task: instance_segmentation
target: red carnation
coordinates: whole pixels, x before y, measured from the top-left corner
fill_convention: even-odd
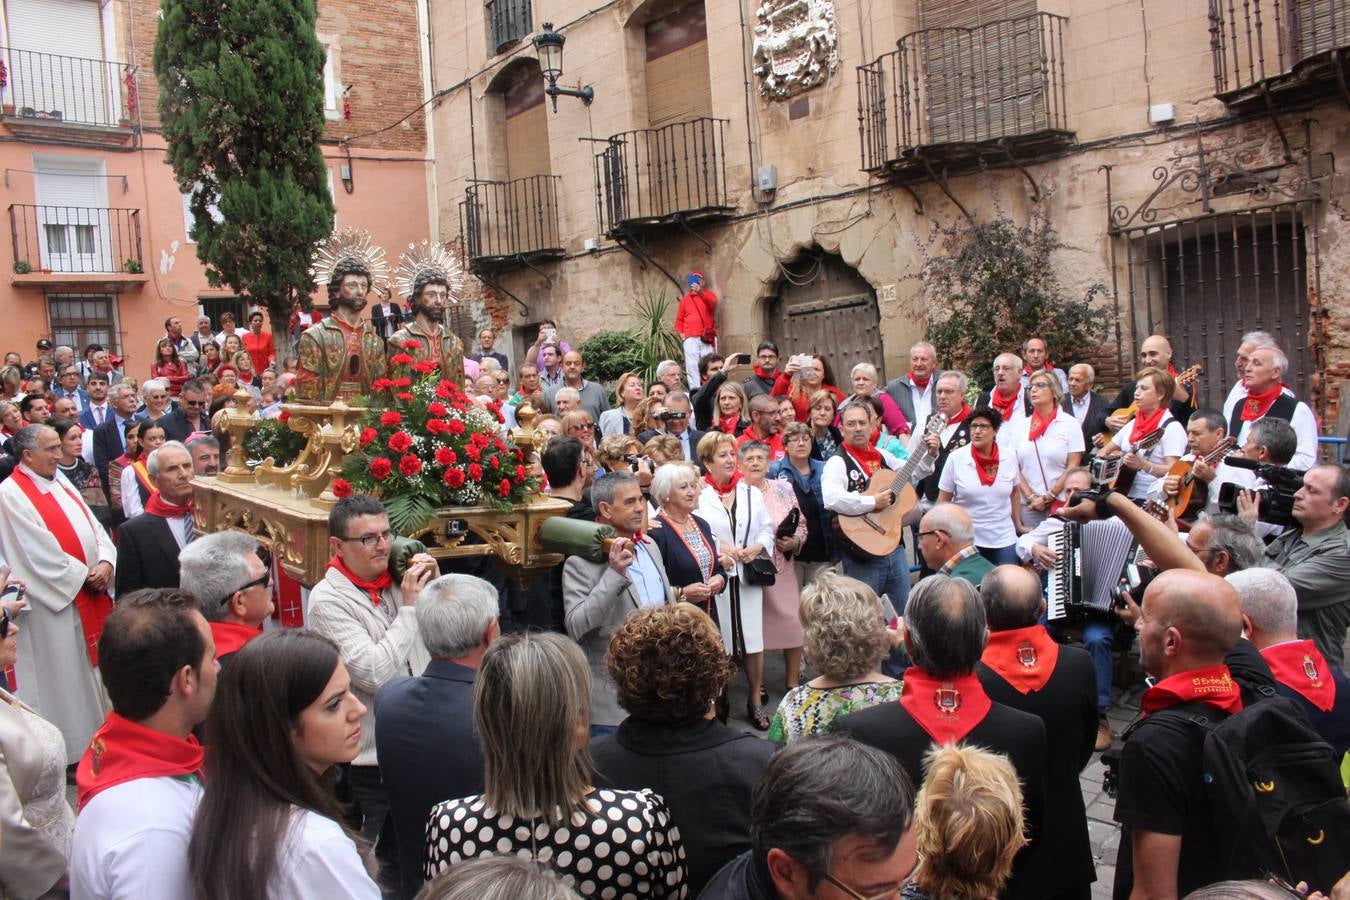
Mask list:
[[[388,411],[381,414],[380,421],[381,426],[386,427],[396,426],[402,423],[403,419],[402,415],[396,411]]]
[[[428,406],[428,413],[432,416],[443,417],[448,414],[447,408],[441,403],[433,401]]]
[[[278,417],[278,421],[282,423],[288,422],[291,417],[289,412],[285,410],[282,410]]]
[[[470,439],[473,444],[479,448],[483,448],[487,447],[490,441],[486,434],[481,432],[477,432],[472,435]]]
[[[409,338],[404,340],[402,344],[403,348],[407,350],[417,350],[422,349],[423,345],[419,340]]]
[[[372,390],[385,390],[391,387],[391,383],[389,379],[384,377],[376,378],[372,383]]]
[[[384,457],[376,457],[370,464],[370,474],[377,480],[383,480],[391,474],[392,470],[392,462],[388,459]]]
[[[457,456],[452,449],[445,447],[439,447],[435,452],[434,458],[437,464],[443,466],[449,466],[457,462]]]
[[[413,370],[419,374],[424,375],[430,374],[439,369],[439,364],[432,360],[428,360],[417,363],[413,366]]]
[[[464,449],[465,455],[475,462],[479,462],[481,459],[481,451],[476,446],[469,444]]]
[[[437,385],[435,389],[436,396],[442,399],[452,399],[452,394],[450,389],[452,386],[449,381],[441,380]]]
[[[466,427],[463,421],[456,419],[450,419],[448,423],[448,429],[450,434],[457,436],[461,435],[465,432]]]
[[[501,469],[501,462],[500,457],[494,454],[488,461],[489,466],[493,469]]]
[[[429,434],[435,435],[443,433],[448,430],[448,426],[443,420],[432,418],[427,420],[425,428]]]
[[[470,463],[468,467],[468,474],[471,479],[475,481],[481,481],[483,474],[482,466],[477,463]]]
[[[496,450],[501,451],[505,451],[507,448],[500,438],[495,438],[491,441]]]
[[[399,465],[399,470],[402,475],[406,477],[411,477],[418,474],[422,471],[423,465],[421,459],[413,455],[406,455],[401,458]]]
[[[389,359],[390,366],[404,366],[413,365],[415,361],[413,357],[405,353],[393,354]]]
[[[400,453],[406,452],[412,446],[412,438],[406,431],[397,431],[388,439],[388,445],[391,450]]]
[[[407,388],[411,386],[411,379],[407,378],[399,378],[391,380],[391,385],[396,388]]]
[[[517,483],[522,483],[526,480],[527,474],[526,468],[522,465],[517,465],[515,468],[515,479]]]
[[[398,400],[406,402],[410,402],[415,399],[414,394],[405,392],[401,392],[396,395]]]
[[[350,496],[353,492],[351,484],[343,478],[335,478],[332,487],[333,494],[340,499]]]
[[[466,481],[466,477],[464,471],[458,468],[448,468],[443,477],[444,482],[450,489],[457,489],[463,487]]]
[[[367,427],[361,430],[359,440],[360,446],[364,448],[376,439],[378,434],[375,428]]]
[[[509,480],[503,479],[500,483],[498,489],[499,496],[502,498],[507,498],[511,491],[511,484]]]

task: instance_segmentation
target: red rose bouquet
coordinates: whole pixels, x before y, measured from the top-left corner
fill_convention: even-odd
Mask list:
[[[383,499],[394,531],[406,535],[425,525],[439,506],[488,506],[506,509],[539,489],[538,479],[529,475],[524,452],[500,436],[501,414],[495,407],[479,408],[450,380],[440,377],[439,365],[432,361],[417,363],[406,352],[392,355],[389,375],[374,382],[367,404],[370,410],[358,440],[359,449],[344,461],[342,482],[344,491],[377,494]]]

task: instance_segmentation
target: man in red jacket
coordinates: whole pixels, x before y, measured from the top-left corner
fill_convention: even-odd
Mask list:
[[[696,389],[701,384],[698,363],[702,356],[716,351],[716,337],[715,312],[717,297],[712,291],[704,289],[704,276],[703,272],[694,271],[687,278],[689,290],[680,300],[677,310],[675,328],[683,340],[686,373],[690,390]]]

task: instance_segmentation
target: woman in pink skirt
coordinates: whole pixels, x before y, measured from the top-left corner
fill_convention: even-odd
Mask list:
[[[761,492],[773,527],[776,531],[772,557],[776,572],[774,585],[763,587],[763,635],[765,651],[783,650],[785,658],[785,692],[798,685],[803,638],[799,615],[800,591],[791,557],[801,549],[807,539],[808,523],[800,512],[794,491],[787,482],[767,478],[770,452],[768,446],[758,441],[748,441],[739,447],[740,467],[747,485]],[[786,537],[779,536],[777,529],[795,512],[796,528]],[[768,704],[768,687],[762,687],[760,703]]]

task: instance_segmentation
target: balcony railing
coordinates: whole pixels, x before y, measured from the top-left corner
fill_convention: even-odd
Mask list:
[[[604,150],[595,156],[595,171],[598,220],[607,234],[670,223],[722,218],[734,210],[727,188],[725,138],[726,120],[702,117],[653,128],[633,130],[610,136]]]
[[[532,7],[531,0],[485,0],[485,12],[488,23],[489,52],[494,55],[502,52],[514,43],[529,35],[532,29]]]
[[[1334,68],[1324,80],[1318,77],[1313,64],[1318,61],[1339,68],[1341,60],[1333,58],[1337,51],[1350,47],[1350,0],[1245,0],[1239,3],[1232,0],[1210,0],[1209,15],[1216,95],[1229,101],[1242,101],[1244,93],[1257,96],[1266,86],[1278,89],[1312,87],[1319,81],[1329,85],[1335,82]]]
[[[538,175],[509,181],[480,182],[467,188],[465,200],[460,203],[461,227],[471,267],[490,267],[559,256],[563,254],[563,243],[560,235],[558,213],[559,176]]]
[[[13,269],[16,274],[137,274],[143,272],[139,210],[131,209],[15,204],[8,207],[13,241]]]
[[[109,127],[124,125],[129,117],[128,98],[134,97],[135,87],[134,77],[129,66],[120,62],[80,58],[12,48],[0,48],[0,58],[7,68],[8,84],[0,92],[7,114],[35,122],[45,121]]]
[[[1063,29],[1067,19],[1047,12],[1030,16],[994,21],[975,28],[932,28],[909,33],[898,41],[898,49],[858,68],[860,140],[863,170],[875,173],[905,167],[922,151],[947,147],[945,153],[925,153],[934,158],[979,157],[981,145],[1059,143],[1071,140],[1065,104]]]

